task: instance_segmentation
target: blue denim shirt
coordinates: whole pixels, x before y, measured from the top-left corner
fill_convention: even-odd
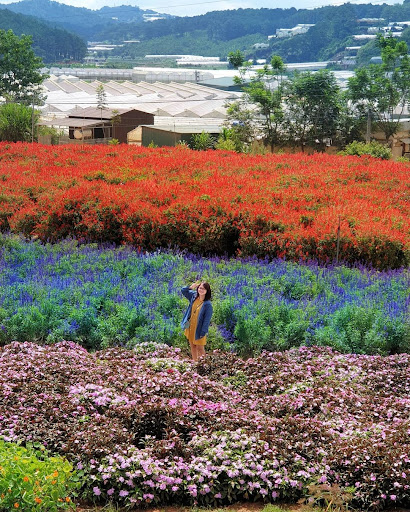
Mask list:
[[[204,301],[199,313],[196,331],[195,334],[195,339],[199,339],[205,336],[208,332],[209,326],[213,312],[211,301],[207,300]],[[182,287],[181,292],[189,301],[189,305],[184,314],[181,324],[181,328],[184,330],[188,327],[192,309],[192,305],[195,300],[197,296],[197,290],[192,290],[188,287]]]

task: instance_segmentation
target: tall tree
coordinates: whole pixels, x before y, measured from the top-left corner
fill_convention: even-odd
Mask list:
[[[102,116],[102,110],[106,110],[107,108],[107,95],[105,90],[103,84],[97,85],[96,92],[97,108],[100,109]]]
[[[0,95],[7,101],[13,102],[32,103],[33,99],[37,97],[39,85],[43,82],[47,75],[41,72],[43,64],[42,59],[36,56],[32,48],[32,40],[30,36],[24,35],[20,37],[16,36],[11,30],[5,31],[0,29]]]
[[[349,79],[348,88],[350,100],[356,105],[359,114],[364,118],[371,114],[378,128],[384,133],[386,140],[390,139],[398,130],[406,104],[410,101],[410,59],[406,42],[390,37],[378,36],[377,45],[381,50],[382,64],[374,64],[355,70],[355,76]]]
[[[272,151],[281,142],[282,124],[284,120],[283,101],[285,65],[279,56],[273,56],[269,65],[265,65],[261,70],[258,70],[247,82],[246,77],[247,69],[243,70],[238,77],[235,78],[236,83],[240,84],[244,93],[244,100],[245,104],[254,104],[260,117],[256,121],[260,128],[265,142],[269,145]]]
[[[287,119],[286,128],[288,141],[297,141],[302,151],[306,145],[315,147],[323,151],[326,145],[326,140],[334,137],[337,132],[340,112],[340,90],[334,74],[327,70],[322,70],[315,73],[305,72],[295,75],[293,79],[287,83],[286,93]]]

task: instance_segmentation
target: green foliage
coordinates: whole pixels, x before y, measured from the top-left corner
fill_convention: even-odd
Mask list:
[[[279,54],[287,63],[310,61],[330,60],[347,46],[348,38],[357,31],[357,17],[359,17],[352,6],[343,5],[338,7],[330,7],[326,9],[316,10],[315,20],[305,21],[305,23],[312,23],[316,25],[311,27],[307,33],[301,34],[290,38],[274,40],[270,51]]]
[[[107,109],[107,97],[103,84],[100,84],[96,89],[97,108],[101,110],[101,111]]]
[[[15,142],[22,141],[32,141],[32,129],[35,125],[39,117],[38,111],[34,110],[30,107],[16,103],[7,103],[0,106],[0,140],[3,141]]]
[[[236,69],[243,65],[245,61],[245,57],[243,53],[239,50],[237,50],[228,53],[228,61],[231,66]]]
[[[247,385],[248,378],[244,372],[240,370],[237,370],[235,374],[236,375],[225,377],[223,380],[223,384],[226,386],[231,386],[231,387],[239,389]]]
[[[247,109],[247,105],[252,103],[256,108],[253,117],[253,123],[256,125],[261,124],[256,130],[262,133],[265,142],[273,149],[282,139],[282,124],[284,121],[283,98],[284,100],[283,78],[283,74],[285,70],[285,66],[282,60],[278,55],[272,57],[270,65],[266,65],[247,81],[246,78],[247,69],[242,69],[239,76],[235,77],[235,81],[241,86],[244,93],[242,100],[239,104],[239,109]],[[262,120],[257,119],[258,115]]]
[[[204,150],[213,149],[215,145],[215,141],[213,137],[208,133],[204,131],[200,132],[202,133],[192,135],[192,140],[190,144],[191,148],[195,150],[204,151]]]
[[[41,71],[43,64],[41,59],[36,56],[32,48],[32,37],[25,35],[19,37],[14,34],[12,30],[5,31],[0,29],[0,95],[8,101],[23,102],[31,103],[31,96],[35,94],[37,86],[41,84],[46,77]]]
[[[112,347],[140,347],[142,342],[154,342],[186,348],[188,344],[179,326],[187,300],[179,293],[183,283],[194,281],[199,272],[212,286],[214,311],[207,339],[207,349],[235,350],[244,355],[265,350],[280,350],[307,344],[329,345],[345,352],[374,353],[384,354],[409,351],[409,320],[403,313],[404,302],[409,293],[408,276],[405,272],[391,275],[368,273],[342,267],[332,270],[303,266],[276,260],[270,264],[253,261],[249,263],[233,260],[218,263],[204,258],[185,259],[180,256],[159,253],[141,256],[126,248],[100,250],[92,246],[78,246],[74,241],[45,246],[37,242],[27,243],[17,237],[2,236],[0,240],[3,285],[0,289],[0,346],[12,341],[35,341],[41,344],[72,340],[91,350]],[[391,297],[396,297],[397,311],[390,312]]]
[[[77,35],[69,28],[69,31],[55,27],[55,19],[59,19],[59,26],[62,20],[62,17],[54,18],[52,25],[42,22],[41,18],[50,10],[52,6],[59,5],[56,1],[54,4],[47,3],[47,8],[42,8],[39,4],[39,9],[35,16],[28,16],[29,2],[25,1],[7,5],[0,4],[1,11],[0,22],[0,29],[7,30],[11,29],[16,35],[31,34],[33,42],[33,49],[36,55],[41,58],[47,63],[51,63],[70,60],[80,61],[85,57],[87,49],[85,41]],[[18,10],[20,8],[22,12],[17,14],[8,9]],[[76,20],[77,22],[84,16],[77,16]]]
[[[207,336],[207,349],[208,351],[212,350],[216,350],[229,351],[231,348],[230,344],[224,338],[219,330],[215,324],[211,324]]]
[[[371,309],[349,304],[337,311],[328,321],[326,326],[318,330],[315,336],[318,345],[332,346],[336,350],[367,354],[378,354],[394,353],[397,349],[396,342],[399,338],[405,340],[405,326],[400,322],[384,318],[376,308]],[[384,336],[385,332],[390,332],[389,340]]]
[[[59,130],[54,127],[41,125],[37,125],[37,136],[45,136],[50,135],[51,137],[51,144],[54,145],[58,144],[59,142],[60,137],[64,135],[64,131],[63,130]]]
[[[368,143],[357,141],[353,141],[352,143],[348,144],[345,148],[340,154],[347,155],[358,155],[356,156],[369,155],[378,158],[382,159],[387,160],[391,158],[391,149],[387,146],[376,141],[372,141]]]
[[[74,508],[72,498],[81,483],[78,476],[74,473],[72,465],[64,458],[46,455],[43,447],[37,443],[25,448],[19,445],[0,440],[0,510],[19,510],[23,512],[42,511],[52,512],[63,509]]]
[[[238,136],[238,133],[232,128],[222,127],[221,133],[215,145],[215,149],[219,149],[224,150],[242,152],[242,144]]]
[[[306,146],[322,151],[334,140],[340,143],[351,140],[352,134],[357,134],[359,129],[356,119],[338,85],[334,74],[328,70],[322,70],[315,73],[306,72],[284,77],[286,68],[281,58],[275,54],[271,59],[271,64],[267,65],[248,81],[246,77],[246,70],[242,69],[240,75],[234,79],[242,87],[244,94],[241,100],[232,103],[228,109],[228,125],[238,141],[243,144],[240,149],[236,143],[236,149],[240,151],[250,146],[251,138],[262,138],[265,145],[269,145],[271,150],[284,144],[299,147],[303,152]]]
[[[349,505],[353,498],[355,487],[351,486],[352,487],[341,488],[338,484],[318,483],[313,483],[307,486],[309,495],[308,504],[323,505],[326,507],[326,511],[339,512],[343,512],[350,509]]]
[[[377,45],[377,40],[372,40],[360,47],[357,53],[356,64],[358,67],[362,67],[370,65],[371,61],[369,60],[373,57],[380,56],[380,49]]]
[[[360,68],[355,71],[355,76],[349,79],[348,88],[349,98],[356,105],[359,115],[365,118],[370,111],[377,126],[384,134],[387,140],[395,134],[399,128],[405,105],[410,99],[410,59],[406,42],[393,38],[386,38],[380,35],[377,39],[377,46],[381,49],[382,64],[373,64],[365,68]]]
[[[254,119],[255,113],[251,106],[243,101],[237,100],[229,104],[227,110],[227,118],[225,123],[225,127],[228,131],[222,133],[218,141],[221,146],[228,144],[231,145],[231,141],[233,141],[237,152],[244,152],[248,151],[256,135],[254,123]],[[225,149],[224,147],[220,147],[220,149]],[[230,134],[225,136],[224,134]]]
[[[302,150],[307,145],[324,151],[326,144],[326,140],[334,137],[338,129],[340,109],[340,97],[341,93],[334,74],[327,70],[322,70],[315,73],[306,72],[297,74],[287,84],[287,104],[289,111],[286,127],[288,144],[297,144]]]
[[[250,356],[253,354],[259,354],[264,347],[268,346],[271,339],[272,332],[270,326],[265,323],[263,316],[259,315],[247,318],[245,315],[241,315],[238,319],[234,330],[234,334],[237,340],[236,344],[239,354],[243,356]]]
[[[238,48],[243,51],[260,41],[263,37],[259,31],[248,35],[240,34],[234,38],[225,40],[217,39],[210,39],[208,30],[193,30],[192,27],[184,31],[178,31],[178,36],[174,33],[165,35],[160,34],[156,37],[147,37],[141,40],[141,43],[118,48],[114,49],[110,56],[115,57],[121,57],[125,59],[144,59],[145,55],[150,54],[162,54],[166,47],[169,54],[184,54],[188,53],[220,57],[220,59],[225,60],[228,53]],[[134,35],[129,34],[129,38],[138,37],[139,30],[135,28]],[[153,29],[155,23],[143,24],[148,25]],[[182,17],[177,19],[181,21]],[[156,32],[152,32],[152,36]]]
[[[215,149],[217,149],[229,151],[237,151],[237,146],[234,141],[234,140],[230,138],[228,139],[218,138],[218,139],[215,145]]]
[[[408,157],[402,156],[403,157],[399,157],[395,160],[398,162],[407,164],[410,163],[410,159]]]

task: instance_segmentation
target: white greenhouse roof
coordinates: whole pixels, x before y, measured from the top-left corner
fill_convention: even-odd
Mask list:
[[[103,84],[105,95],[105,104],[108,111],[124,109],[128,110],[133,109],[155,114],[157,116],[173,117],[177,116],[203,118],[201,117],[225,118],[227,101],[238,98],[238,94],[208,87],[193,83],[178,83],[174,82],[164,83],[158,82],[150,83],[145,81],[136,83],[131,81],[118,82],[114,80],[103,82],[96,80],[88,82],[78,78],[74,80],[50,77],[43,84],[44,92],[47,97],[43,111],[43,115],[48,117],[77,108],[97,107],[97,88]]]

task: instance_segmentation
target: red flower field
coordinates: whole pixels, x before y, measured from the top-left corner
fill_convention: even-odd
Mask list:
[[[0,228],[52,241],[71,236],[81,240],[132,244],[142,249],[151,250],[162,247],[176,247],[203,254],[251,255],[332,261],[336,258],[337,232],[340,217],[340,259],[349,262],[364,262],[379,268],[396,268],[410,263],[409,220],[410,197],[409,165],[365,157],[293,154],[257,156],[218,151],[198,152],[182,148],[144,148],[124,146],[50,146],[22,143],[0,143]]]

